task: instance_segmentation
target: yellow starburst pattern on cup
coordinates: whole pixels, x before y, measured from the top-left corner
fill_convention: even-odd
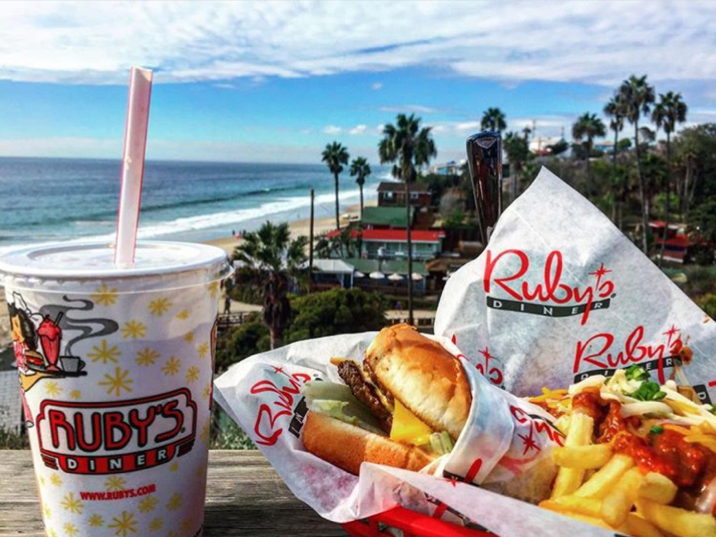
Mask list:
[[[63,526],[64,532],[67,537],[74,537],[78,535],[79,531],[75,525],[71,523],[65,523]]]
[[[138,339],[146,337],[146,325],[140,322],[133,320],[131,320],[126,322],[122,328],[122,335],[124,339]]]
[[[59,475],[55,474],[52,474],[49,479],[50,483],[55,486],[58,487],[62,485],[62,481]]]
[[[62,507],[67,511],[78,514],[82,514],[83,508],[82,501],[74,496],[74,493],[70,492],[63,496],[63,500],[61,502]]]
[[[145,513],[153,511],[159,503],[159,499],[154,496],[146,496],[139,501],[138,508],[139,512]]]
[[[210,428],[210,421],[208,418],[205,422],[200,435],[200,439],[204,442],[208,442],[209,438]]]
[[[180,360],[174,356],[170,356],[169,358],[161,368],[165,375],[171,376],[176,375],[179,371],[181,364]]]
[[[126,481],[124,478],[117,476],[110,476],[105,480],[104,484],[106,491],[110,492],[113,491],[120,491],[126,489]]]
[[[172,302],[168,298],[162,297],[154,300],[149,303],[149,310],[151,314],[155,316],[160,317],[172,307]]]
[[[44,476],[39,476],[38,481],[40,485],[40,486],[44,486],[46,482]]]
[[[116,367],[113,374],[105,373],[104,377],[106,380],[97,382],[99,386],[107,386],[107,394],[111,394],[114,392],[115,396],[120,396],[122,394],[122,390],[126,390],[128,394],[132,392],[131,384],[134,382],[132,378],[129,378],[129,370],[123,370],[119,367]]]
[[[158,352],[153,349],[146,347],[138,352],[135,360],[138,365],[143,366],[147,366],[154,365],[157,359],[161,356]]]
[[[194,335],[193,332],[189,332],[184,335],[184,340],[188,343],[192,343],[194,339]]]
[[[169,469],[171,472],[175,472],[178,471],[179,467],[179,466],[177,462],[174,462],[170,464]]]
[[[150,531],[156,532],[162,529],[164,523],[163,518],[159,517],[156,517],[150,522],[149,527]]]
[[[187,534],[192,528],[193,522],[191,519],[184,519],[181,524],[182,529],[183,533]]]
[[[198,380],[200,371],[199,368],[195,366],[192,366],[188,368],[185,378],[186,382],[189,383],[193,382],[197,380]]]
[[[189,311],[186,309],[182,309],[178,314],[177,312],[176,318],[180,320],[186,320],[189,316]]]
[[[89,519],[88,521],[90,526],[93,527],[100,527],[104,526],[104,520],[102,516],[98,514],[93,514]]]
[[[208,287],[209,293],[212,298],[217,298],[219,293],[219,283],[220,282],[216,281],[211,283]]]
[[[90,298],[97,304],[108,306],[116,304],[118,293],[117,288],[111,288],[105,283],[101,284],[92,295],[90,293]]]
[[[114,536],[127,537],[131,534],[136,534],[137,532],[136,526],[137,522],[134,518],[134,513],[123,511],[122,512],[120,517],[112,517],[112,523],[108,524],[106,528],[114,529]]]
[[[59,396],[62,392],[62,388],[60,388],[56,381],[50,381],[45,384],[45,393],[48,395],[46,396],[55,397]]]
[[[50,528],[48,528],[48,536],[51,537],[57,537],[57,534],[54,529]]]
[[[88,353],[88,357],[94,362],[101,361],[105,366],[108,362],[117,363],[117,359],[121,354],[116,345],[109,346],[107,340],[103,339],[100,343],[100,345],[93,345],[93,352]]]
[[[46,519],[52,518],[51,517],[51,510],[48,504],[44,503],[43,504],[43,512]]]
[[[169,510],[177,510],[181,506],[182,498],[182,493],[174,493],[170,498],[165,507]]]
[[[208,342],[204,342],[197,347],[197,352],[200,358],[204,358],[208,355],[209,351],[209,344]]]
[[[76,401],[80,399],[81,399],[82,395],[80,390],[76,389],[74,389],[70,391],[69,396],[71,399]]]
[[[208,399],[211,397],[212,391],[212,384],[208,383],[205,387],[202,393],[202,398],[204,399]]]

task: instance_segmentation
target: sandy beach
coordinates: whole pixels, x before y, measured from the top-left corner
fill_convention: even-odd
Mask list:
[[[307,218],[289,222],[290,233],[294,238],[302,235],[308,237],[310,230],[310,219]],[[321,234],[335,229],[335,217],[323,217],[314,219],[314,237]],[[230,254],[238,243],[240,239],[230,236],[219,238],[203,242],[222,248]],[[359,204],[355,204],[350,206],[341,213],[341,224],[343,225],[347,222],[343,217],[348,216],[353,218],[359,216],[360,210]],[[365,207],[377,205],[377,200],[366,201],[364,205]]]

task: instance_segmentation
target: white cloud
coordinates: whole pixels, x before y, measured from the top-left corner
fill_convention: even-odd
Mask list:
[[[410,113],[431,114],[435,114],[443,111],[440,109],[421,105],[409,104],[408,105],[396,106],[386,106],[380,107],[380,111],[386,112],[397,113]]]
[[[323,132],[327,134],[333,135],[341,133],[343,130],[342,128],[334,125],[326,125],[328,126],[324,127]]]
[[[524,80],[578,81],[612,86],[631,73],[647,73],[652,81],[712,81],[716,76],[716,34],[711,27],[716,17],[716,2],[508,2],[398,2],[301,2],[276,4],[267,2],[214,2],[3,2],[0,24],[0,79],[94,84],[125,83],[129,65],[140,64],[157,70],[156,83],[212,80],[223,81],[245,76],[259,83],[267,77],[298,77],[356,71],[380,71],[418,65],[438,66],[458,75],[497,79],[509,88]],[[375,82],[371,88],[380,89],[382,82]]]
[[[376,82],[371,85],[371,88],[376,91],[381,89],[383,87],[383,83],[381,82]]]
[[[349,134],[354,135],[360,135],[365,133],[368,128],[367,125],[363,124],[359,124],[349,130]]]

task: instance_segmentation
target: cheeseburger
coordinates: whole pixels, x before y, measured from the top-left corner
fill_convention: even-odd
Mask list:
[[[438,343],[422,335],[409,325],[399,324],[381,330],[368,348],[363,363],[337,357],[331,360],[345,384],[317,381],[307,383],[304,392],[309,410],[302,432],[303,444],[309,452],[357,476],[361,463],[367,461],[417,471],[430,463],[433,459],[450,451],[466,423],[472,400],[468,381],[460,363]]]

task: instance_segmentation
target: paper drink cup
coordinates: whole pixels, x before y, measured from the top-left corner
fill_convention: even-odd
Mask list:
[[[219,284],[231,271],[226,254],[218,248],[196,244],[165,242],[138,243],[135,266],[124,270],[114,267],[112,246],[95,243],[59,244],[14,250],[0,257],[0,280],[5,286],[20,382],[26,429],[29,435],[43,518],[48,536],[128,537],[153,535],[186,537],[202,535],[212,397],[212,380]]]

